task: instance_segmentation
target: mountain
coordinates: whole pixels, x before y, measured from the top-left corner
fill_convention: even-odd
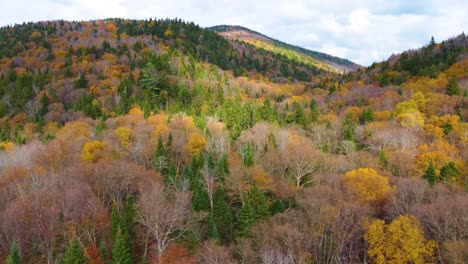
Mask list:
[[[283,42],[269,37],[257,32],[241,26],[220,25],[208,28],[220,34],[228,39],[240,41],[251,44],[256,47],[270,51],[274,53],[283,55],[295,61],[309,65],[312,65],[327,71],[338,72],[338,73],[354,71],[361,66],[348,60],[323,53],[306,49]]]
[[[399,85],[412,78],[417,77],[425,77],[436,78],[439,74],[448,69],[456,63],[466,61],[468,49],[468,37],[463,33],[455,37],[436,43],[432,37],[427,45],[418,49],[405,51],[399,54],[395,54],[391,56],[385,61],[374,63],[370,67],[360,69],[350,74],[354,79],[365,80],[369,82],[377,83],[381,86],[385,86],[390,84]]]
[[[45,263],[255,263],[263,262],[336,263],[394,262],[403,263],[466,263],[466,216],[468,212],[468,59],[464,35],[393,56],[388,60],[344,74],[333,69],[330,63],[353,66],[350,62],[279,43],[257,33],[248,33],[250,42],[226,38],[214,31],[179,19],[147,20],[106,19],[87,21],[43,21],[0,28],[0,262]]]

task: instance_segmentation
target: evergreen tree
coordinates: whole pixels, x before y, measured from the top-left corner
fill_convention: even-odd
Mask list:
[[[219,245],[221,242],[221,237],[216,226],[216,224],[213,218],[213,216],[210,216],[208,223],[209,229],[209,236],[215,239],[215,240]]]
[[[133,234],[133,230],[132,227],[135,221],[137,211],[135,203],[135,199],[133,195],[129,194],[128,193],[122,219],[122,224],[123,228],[127,229],[128,233],[131,235]]]
[[[65,264],[84,264],[88,262],[88,260],[85,255],[84,252],[84,248],[83,246],[78,239],[74,238],[70,243],[66,251],[64,260]]]
[[[243,148],[243,161],[245,166],[252,166],[254,165],[253,152],[252,145],[251,143],[247,143]]]
[[[223,181],[225,175],[229,174],[229,159],[228,154],[224,154],[222,158],[218,161],[218,168],[217,170],[220,177],[220,180]]]
[[[120,227],[122,224],[122,220],[116,204],[114,202],[111,213],[111,234],[113,239],[116,240],[118,231],[119,231]]]
[[[275,215],[277,213],[281,213],[285,211],[286,209],[285,205],[283,201],[279,199],[275,199],[271,205],[270,209],[271,215]]]
[[[375,114],[373,109],[371,108],[370,108],[363,110],[363,111],[359,117],[359,121],[361,124],[365,124],[374,121],[375,117]]]
[[[452,178],[457,176],[460,175],[460,170],[459,170],[454,162],[449,162],[448,164],[441,168],[440,175],[443,180],[450,181]]]
[[[437,177],[435,168],[432,161],[431,161],[428,167],[425,172],[424,176],[422,177],[424,178],[428,181],[431,186],[432,186],[436,183]]]
[[[216,166],[214,158],[212,153],[210,152],[207,159],[207,163],[208,169],[212,171],[214,170]]]
[[[342,126],[342,133],[343,139],[351,141],[354,141],[355,133],[356,126],[357,126],[353,119],[351,114],[348,114],[343,121]]]
[[[249,200],[253,209],[255,215],[255,219],[258,220],[264,219],[269,217],[270,216],[269,205],[265,196],[263,192],[256,187],[258,186],[254,186],[250,191],[249,196]]]
[[[304,112],[304,111],[302,107],[298,102],[294,102],[293,104],[294,112],[294,122],[300,125],[305,128],[308,125],[309,121],[307,117]]]
[[[13,242],[11,249],[10,255],[8,256],[7,260],[7,264],[18,264],[22,263],[19,250],[17,245],[16,242]]]
[[[221,242],[228,242],[232,237],[233,217],[231,208],[229,202],[228,204],[229,198],[224,189],[220,188],[215,192],[214,199],[213,213],[212,215],[214,222],[221,238]]]
[[[103,239],[100,243],[99,248],[100,253],[102,258],[104,261],[105,263],[106,261],[107,260],[109,256],[108,255],[108,251],[106,243]]]
[[[320,111],[318,107],[317,102],[313,99],[310,105],[311,111],[311,115],[310,120],[315,123],[316,122],[318,122],[320,115]]]
[[[451,96],[454,95],[460,95],[461,93],[461,91],[457,81],[456,78],[451,78],[446,88],[446,94]]]
[[[241,209],[238,214],[237,219],[237,227],[236,234],[238,237],[242,237],[248,235],[250,231],[250,228],[255,224],[256,220],[254,209],[253,209],[249,200],[245,199],[243,207]]]
[[[128,235],[123,232],[119,229],[117,233],[117,238],[116,238],[112,252],[112,256],[114,261],[114,263],[123,264],[130,264],[134,263],[134,261],[132,257],[131,251],[128,247],[129,241],[128,243],[129,238]]]
[[[208,195],[206,191],[203,187],[200,178],[195,184],[194,182],[194,187],[192,191],[193,193],[192,208],[196,211],[208,211],[210,208],[210,200]]]

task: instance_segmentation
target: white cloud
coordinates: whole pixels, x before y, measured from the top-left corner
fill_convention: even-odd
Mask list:
[[[322,1],[316,0],[263,0],[251,1],[209,0],[205,1],[189,0],[168,1],[156,0],[24,0],[20,3],[13,1],[0,1],[0,25],[52,19],[83,20],[113,17],[140,18],[172,18],[177,17],[206,26],[222,24],[242,25],[283,41],[350,59],[365,66],[387,58],[393,53],[419,47],[427,43],[432,35],[438,41],[457,35],[468,28],[468,6],[465,0],[428,1],[422,0],[407,1],[365,0],[357,1],[335,0]]]

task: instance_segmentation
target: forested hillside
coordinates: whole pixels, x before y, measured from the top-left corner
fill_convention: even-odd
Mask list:
[[[0,262],[16,263],[386,263],[466,263],[468,259],[468,218],[468,53],[464,34],[441,43],[432,42],[420,49],[393,56],[387,61],[343,75],[246,42],[227,39],[215,32],[181,20],[136,20],[108,19],[82,22],[52,21],[9,26],[0,29]]]
[[[292,60],[303,64],[317,67],[327,71],[343,73],[344,72],[351,72],[359,68],[360,66],[348,60],[323,53],[309,50],[296,46],[291,45],[281,41],[273,39],[262,34],[240,26],[235,26],[221,25],[209,28],[219,33],[228,39],[245,42],[261,49],[284,56]]]

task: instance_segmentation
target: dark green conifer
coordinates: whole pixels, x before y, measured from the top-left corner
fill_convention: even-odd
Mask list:
[[[114,263],[125,264],[133,264],[134,262],[131,252],[131,251],[128,246],[129,244],[129,239],[128,235],[123,232],[119,229],[117,233],[117,238],[116,238],[112,252],[112,256],[114,261]]]
[[[80,241],[79,240],[75,238],[69,244],[65,254],[64,263],[67,264],[84,264],[88,262],[88,260],[85,255],[84,252],[84,248]]]
[[[425,172],[425,173],[423,177],[424,178],[428,181],[431,186],[432,186],[436,183],[437,179],[436,171],[432,161],[431,161],[428,167]]]
[[[10,254],[7,259],[7,264],[20,264],[22,263],[19,250],[17,245],[14,241],[11,247],[11,251]]]
[[[254,186],[250,191],[249,196],[249,200],[253,209],[255,215],[255,219],[258,220],[264,219],[269,217],[270,216],[269,205],[265,196],[263,192],[256,187],[258,186]]]

